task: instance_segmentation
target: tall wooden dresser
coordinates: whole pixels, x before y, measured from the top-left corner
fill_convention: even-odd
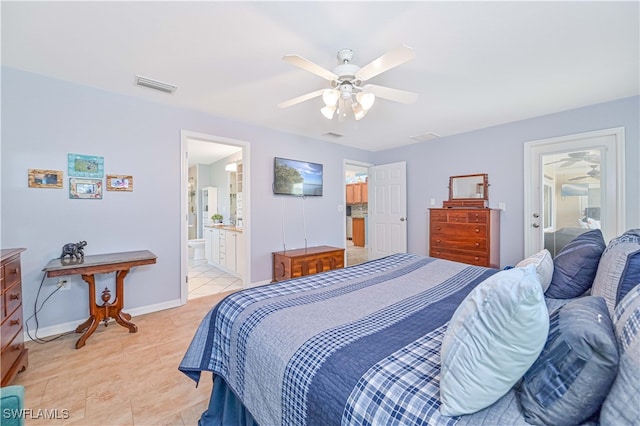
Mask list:
[[[496,268],[500,268],[500,210],[485,208],[430,208],[430,256],[475,265]]]
[[[273,282],[304,276],[344,267],[344,248],[333,247],[329,246],[319,246],[307,248],[290,250],[277,252],[273,252]]]
[[[26,249],[20,248],[14,249],[1,249],[0,254],[1,259],[0,274],[0,287],[1,291],[0,298],[1,357],[0,361],[1,367],[1,386],[9,385],[17,373],[27,368],[28,363],[27,350],[24,345],[23,334],[22,290],[21,279],[21,263],[20,254]]]

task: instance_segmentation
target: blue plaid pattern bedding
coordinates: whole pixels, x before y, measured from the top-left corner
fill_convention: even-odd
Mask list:
[[[440,345],[448,321],[459,304],[473,288],[497,270],[408,254],[398,254],[359,265],[241,291],[228,297],[211,310],[201,323],[179,369],[198,382],[201,371],[210,371],[221,377],[260,425],[396,424],[454,425],[459,418],[442,416],[439,412]]]

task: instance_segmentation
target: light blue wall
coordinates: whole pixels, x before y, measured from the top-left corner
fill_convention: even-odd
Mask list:
[[[24,314],[30,317],[44,267],[50,259],[58,257],[63,243],[82,240],[89,242],[84,253],[93,254],[148,249],[158,256],[158,264],[134,268],[126,280],[125,308],[129,310],[145,307],[162,307],[180,299],[180,206],[181,129],[249,142],[251,155],[251,273],[253,283],[271,278],[271,252],[282,249],[282,214],[285,210],[287,248],[303,247],[304,243],[302,208],[304,202],[308,245],[344,245],[343,224],[345,214],[338,211],[338,205],[343,203],[343,158],[369,162],[371,153],[331,143],[306,139],[219,118],[195,111],[162,105],[3,67],[2,72],[1,221],[1,247],[26,247],[23,258]],[[103,200],[70,200],[68,196],[67,153],[77,153],[104,157],[106,174],[131,174],[134,178],[134,192],[105,192]],[[324,163],[324,196],[306,199],[274,197],[271,186],[274,155]],[[40,328],[84,321],[87,315],[88,286],[76,275],[71,280],[71,290],[54,295],[39,315]],[[64,170],[64,189],[27,188],[27,173],[29,168]],[[114,277],[110,275],[98,277],[98,288],[111,285]],[[56,279],[47,279],[40,300],[53,290]]]
[[[626,127],[626,183],[628,228],[640,226],[639,124],[639,97],[574,110],[375,153],[259,128],[193,111],[135,99],[4,67],[2,71],[1,220],[1,247],[27,247],[23,255],[24,316],[33,314],[33,304],[46,262],[59,255],[61,246],[68,241],[88,240],[87,254],[146,249],[158,255],[158,264],[134,268],[127,278],[125,303],[127,310],[159,308],[180,299],[180,130],[184,130],[250,142],[251,160],[251,271],[253,283],[271,278],[271,252],[282,249],[283,227],[287,248],[303,247],[305,232],[310,245],[344,245],[344,214],[337,209],[343,203],[343,159],[380,164],[407,160],[408,186],[409,252],[427,254],[427,212],[430,197],[439,205],[446,198],[449,175],[476,173],[489,173],[491,205],[506,201],[507,211],[502,214],[502,265],[519,261],[523,252],[523,142],[613,127]],[[105,192],[103,200],[68,200],[67,152],[104,156],[106,173],[134,175],[134,192]],[[273,156],[318,162],[324,164],[324,196],[305,199],[272,195]],[[54,295],[39,315],[41,328],[82,322],[88,314],[86,284],[74,275],[70,291]],[[27,187],[28,168],[65,170],[64,189],[32,189]],[[98,287],[112,286],[113,275],[98,277]],[[56,280],[46,280],[41,299],[52,291]]]
[[[447,199],[449,176],[482,173],[488,173],[490,185],[489,190],[490,206],[495,207],[503,200],[506,204],[506,211],[501,213],[501,266],[513,265],[523,257],[524,250],[523,175],[524,142],[617,127],[625,127],[626,195],[626,228],[640,227],[640,128],[640,96],[615,101],[520,121],[380,152],[374,154],[374,163],[407,161],[407,191],[409,228],[408,237],[408,248],[411,253],[428,254],[428,210],[431,198],[435,198],[437,208],[442,206],[442,201]]]

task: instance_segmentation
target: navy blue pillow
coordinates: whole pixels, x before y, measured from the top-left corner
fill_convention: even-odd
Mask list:
[[[526,422],[537,425],[570,425],[581,424],[597,412],[610,391],[618,370],[619,355],[613,326],[604,298],[595,296],[587,296],[569,302],[551,314],[549,333],[544,349],[537,360],[525,374],[518,391]]]
[[[563,247],[553,260],[554,270],[551,282],[545,294],[547,298],[565,299],[579,297],[591,288],[597,272],[599,261],[606,246],[601,230],[597,229],[583,233]]]

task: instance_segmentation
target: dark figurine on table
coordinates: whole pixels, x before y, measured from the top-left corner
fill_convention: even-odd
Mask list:
[[[60,255],[60,259],[64,259],[68,255],[70,256],[70,260],[77,259],[84,259],[84,248],[88,243],[85,241],[81,241],[77,243],[68,243],[63,246],[62,250],[62,254]]]

